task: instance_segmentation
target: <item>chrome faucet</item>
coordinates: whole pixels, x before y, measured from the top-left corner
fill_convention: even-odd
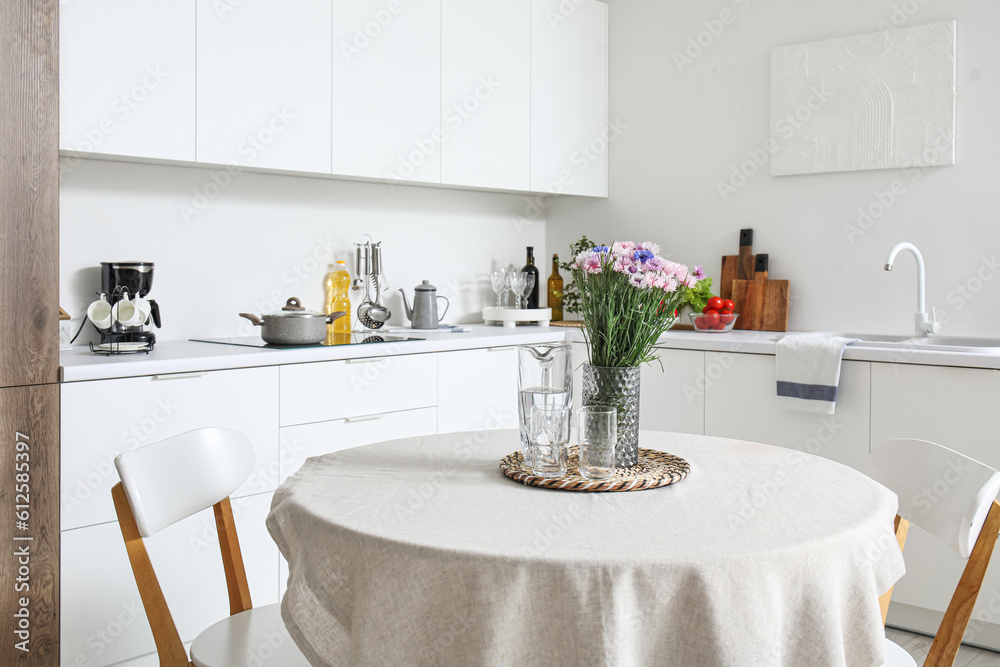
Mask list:
[[[894,260],[900,251],[907,250],[913,254],[917,263],[917,297],[918,303],[915,318],[915,332],[917,336],[926,336],[939,333],[941,326],[936,320],[936,309],[932,308],[931,316],[926,312],[925,293],[925,266],[923,258],[916,246],[908,242],[900,242],[893,247],[888,256],[884,268],[887,272],[892,270]]]

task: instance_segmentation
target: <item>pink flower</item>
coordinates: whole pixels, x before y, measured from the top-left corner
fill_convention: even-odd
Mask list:
[[[601,273],[602,268],[600,256],[596,254],[591,254],[582,260],[579,268],[589,273],[596,274]]]
[[[675,292],[678,288],[678,283],[676,279],[671,276],[663,288],[664,292],[670,293]]]

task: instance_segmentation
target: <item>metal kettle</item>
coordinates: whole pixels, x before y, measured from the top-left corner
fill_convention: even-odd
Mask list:
[[[411,327],[415,329],[437,329],[450,304],[447,298],[436,294],[436,287],[430,284],[429,280],[423,280],[421,284],[415,287],[412,309],[408,301],[404,289],[398,289],[402,296],[406,316],[411,322]],[[438,316],[437,299],[443,299],[445,303],[444,311]]]

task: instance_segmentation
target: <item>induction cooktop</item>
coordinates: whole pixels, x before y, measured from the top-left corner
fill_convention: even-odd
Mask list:
[[[193,342],[198,342],[270,349],[296,349],[316,347],[378,343],[425,340],[421,338],[389,335],[376,332],[368,332],[366,333],[338,333],[329,335],[325,340],[315,344],[293,345],[281,345],[265,343],[259,336],[249,337],[236,337],[189,339]]]

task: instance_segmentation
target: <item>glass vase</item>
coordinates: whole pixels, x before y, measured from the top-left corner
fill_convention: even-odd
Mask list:
[[[602,367],[584,364],[582,371],[582,393],[581,404],[585,406],[594,405],[613,407],[617,409],[617,440],[615,448],[615,467],[620,468],[630,467],[638,463],[638,443],[640,392],[640,370],[639,366],[629,367]]]

